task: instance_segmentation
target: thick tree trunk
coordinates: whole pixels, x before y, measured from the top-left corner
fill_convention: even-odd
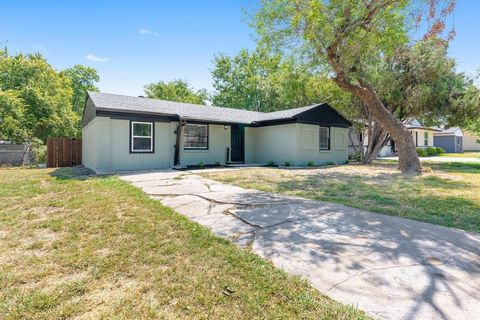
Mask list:
[[[340,86],[353,94],[362,101],[369,113],[373,118],[389,135],[395,141],[399,155],[399,159],[398,168],[404,173],[417,173],[421,172],[421,166],[413,139],[411,135],[402,122],[398,119],[386,108],[373,88],[368,84],[362,83],[361,79],[356,79],[357,84],[353,84],[345,72],[345,68],[340,62],[339,56],[337,54],[338,46],[342,39],[341,34],[337,34],[337,38],[335,42],[327,48],[328,59],[336,74],[333,80]],[[347,33],[344,29],[343,36]]]
[[[412,136],[401,121],[394,116],[389,110],[385,108],[383,104],[373,88],[367,85],[365,85],[353,91],[366,105],[374,120],[379,123],[384,130],[390,135],[395,142],[399,155],[399,159],[398,168],[404,173],[416,173],[421,172],[421,165],[417,154],[415,145]]]
[[[369,124],[368,136],[367,138],[368,144],[367,149],[365,152],[364,159],[363,163],[370,164],[376,159],[377,155],[380,151],[385,145],[388,140],[388,135],[384,129],[376,122],[370,121]]]
[[[362,141],[358,149],[356,145],[355,146],[355,142],[352,136],[350,130],[348,135],[350,143],[354,151],[356,159],[363,161],[363,144]]]

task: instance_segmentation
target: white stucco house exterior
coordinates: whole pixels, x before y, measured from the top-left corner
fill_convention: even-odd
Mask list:
[[[351,123],[326,103],[306,107],[268,113],[183,103],[94,92],[89,92],[86,100],[82,122],[82,141],[83,165],[97,172],[108,171],[157,169],[184,166],[234,163],[257,164],[266,164],[273,163],[281,165],[285,163],[302,166],[311,163],[318,165],[326,163],[344,163],[348,158],[348,131]]]
[[[464,151],[480,151],[480,135],[476,135],[472,132],[468,131],[464,131],[463,140],[463,147]]]

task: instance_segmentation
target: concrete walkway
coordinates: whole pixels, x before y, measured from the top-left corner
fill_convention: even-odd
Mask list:
[[[288,272],[305,277],[321,292],[343,303],[355,305],[376,319],[480,319],[480,234],[359,210],[340,205],[244,189],[203,178],[193,172],[165,171],[161,172],[129,173],[121,175],[122,179],[130,182],[167,206],[212,230],[215,234],[232,240],[240,246],[250,246],[253,251]]]
[[[478,158],[471,158],[451,157],[447,157],[434,156],[430,157],[419,157],[420,161],[433,162],[455,162],[474,163],[480,163],[480,159]],[[398,157],[394,156],[390,157],[380,157],[377,159],[382,160],[393,160],[398,161]]]

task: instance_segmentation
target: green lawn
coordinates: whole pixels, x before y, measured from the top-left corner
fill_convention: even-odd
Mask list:
[[[396,164],[391,162],[380,162],[371,166],[353,165],[336,166],[314,169],[289,169],[261,168],[209,173],[203,175],[216,180],[238,185],[243,187],[292,195],[318,200],[329,201],[381,213],[419,220],[441,225],[473,231],[480,232],[480,164],[458,163],[424,163],[427,172],[420,176],[404,176],[395,169]]]
[[[442,155],[442,157],[446,157],[463,158],[476,158],[480,159],[480,152],[469,151],[471,152],[457,153],[446,153]]]
[[[320,294],[301,279],[286,274],[247,250],[240,249],[229,242],[216,237],[207,230],[151,199],[139,190],[115,177],[103,177],[81,176],[78,171],[71,169],[0,169],[0,319],[61,319],[74,317],[116,319],[177,319],[181,318],[266,319],[364,319],[363,312],[340,304]]]

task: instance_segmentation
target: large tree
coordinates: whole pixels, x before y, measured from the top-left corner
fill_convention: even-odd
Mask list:
[[[308,64],[300,63],[291,57],[272,52],[264,48],[258,48],[254,51],[242,50],[235,56],[219,55],[215,57],[212,73],[214,92],[212,96],[213,104],[221,106],[266,112],[301,107],[311,104],[326,102],[348,117],[356,119],[360,117],[358,108],[352,108],[352,105],[358,105],[352,95],[342,90],[324,73],[311,70]]]
[[[76,136],[79,132],[76,126],[79,117],[72,109],[71,103],[72,91],[69,79],[55,70],[41,55],[35,54],[10,56],[6,50],[0,50],[0,139],[31,145],[34,140],[39,138],[44,144],[49,136]]]
[[[431,38],[397,49],[393,55],[381,63],[377,69],[377,74],[372,80],[373,85],[377,90],[380,99],[385,106],[401,121],[411,118],[418,118],[423,124],[433,126],[465,126],[473,119],[477,118],[480,113],[479,90],[473,85],[473,80],[462,73],[455,73],[455,61],[447,55],[448,43],[438,38]],[[364,158],[365,162],[371,162],[390,137],[388,133],[376,122],[370,121],[369,132],[369,144]]]
[[[190,84],[185,80],[180,79],[176,79],[169,82],[160,81],[156,83],[152,83],[145,85],[145,93],[148,98],[152,98],[172,101],[189,103],[198,104],[206,104],[208,97],[208,92],[204,89],[196,90],[190,86]]]
[[[96,84],[100,79],[96,69],[86,66],[80,65],[76,65],[72,67],[64,70],[61,73],[70,79],[73,92],[71,101],[73,109],[79,116],[81,118],[87,94],[87,91],[98,91]]]
[[[334,82],[359,99],[373,118],[395,141],[399,155],[399,169],[406,173],[420,172],[421,168],[412,136],[397,116],[382,101],[374,84],[378,69],[385,60],[390,58],[397,50],[409,43],[409,8],[414,1],[402,0],[371,0],[367,1],[349,0],[264,0],[259,10],[255,15],[254,23],[262,42],[292,50],[302,48],[302,52],[307,54],[311,60],[321,66],[327,66]],[[427,37],[438,36],[444,29],[442,19],[453,10],[452,2],[438,12],[438,1],[431,0],[427,18],[428,26]]]
[[[214,69],[212,70],[213,86],[215,90],[212,99],[214,105],[265,112],[278,109],[278,92],[274,87],[272,79],[278,70],[282,68],[282,64],[280,55],[271,55],[265,50],[257,50],[253,52],[243,49],[236,56],[218,55],[214,57]]]

